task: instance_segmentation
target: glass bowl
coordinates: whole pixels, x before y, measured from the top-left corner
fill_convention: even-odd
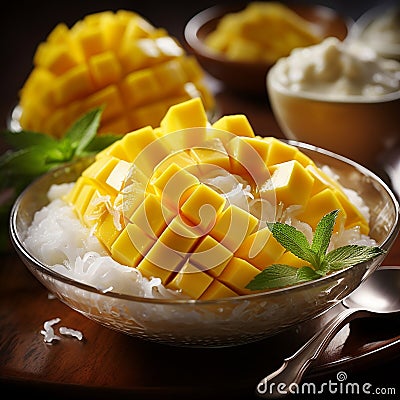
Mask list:
[[[93,159],[86,159],[63,167],[46,174],[31,183],[18,198],[12,209],[10,217],[10,233],[12,242],[19,256],[34,276],[51,292],[68,306],[89,318],[107,327],[139,338],[176,346],[207,347],[219,347],[239,345],[260,340],[279,333],[285,329],[318,316],[335,305],[353,290],[382,263],[385,255],[331,274],[320,279],[286,288],[236,297],[214,300],[154,299],[131,296],[112,292],[103,292],[91,286],[73,280],[56,272],[41,262],[28,252],[24,245],[24,238],[35,213],[48,203],[46,195],[51,185],[75,181],[82,170],[91,163]],[[399,214],[399,205],[393,193],[378,176],[354,162],[323,149],[293,141],[287,142],[299,148],[319,165],[328,165],[339,177],[340,182],[346,187],[357,191],[371,211],[371,235],[381,248],[388,252],[400,229]]]

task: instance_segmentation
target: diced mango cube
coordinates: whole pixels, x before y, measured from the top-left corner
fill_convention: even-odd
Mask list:
[[[125,78],[121,85],[121,90],[124,98],[128,107],[134,107],[139,105],[143,105],[151,102],[157,99],[159,92],[161,89],[159,84],[155,79],[152,71],[148,69],[143,69],[132,72]]]
[[[103,33],[98,26],[88,26],[85,30],[81,29],[82,30],[77,31],[76,39],[80,46],[86,59],[88,59],[94,55],[101,53],[105,50],[105,42],[104,38]]]
[[[106,203],[110,201],[107,196],[101,196],[97,188],[93,194],[90,200],[82,217],[82,219],[86,226],[91,227],[97,225],[98,221],[102,219],[107,212],[107,207]]]
[[[198,127],[206,127],[208,123],[207,116],[200,98],[198,97],[170,107],[164,118],[161,120],[160,126],[166,134],[168,133],[187,128]]]
[[[76,180],[76,181],[70,191],[66,194],[65,199],[66,203],[74,204],[80,192],[84,186],[91,183],[90,179],[85,178],[81,176]]]
[[[126,177],[127,178],[129,171],[131,167],[131,163],[130,163],[126,161],[120,160],[114,167],[106,179],[105,183],[109,186],[117,191],[119,191],[123,188]]]
[[[155,80],[159,83],[160,87],[163,86],[163,90],[167,93],[173,93],[179,89],[185,82],[187,77],[186,77],[181,60],[179,59],[173,59],[154,67],[153,71]]]
[[[271,137],[263,139],[268,142],[269,146],[269,150],[268,155],[266,162],[267,166],[269,166],[280,163],[293,160],[297,152],[297,148],[282,141],[278,139]]]
[[[81,220],[82,220],[91,199],[93,195],[96,190],[94,186],[87,184],[80,188],[79,193],[77,193],[77,197],[74,200],[75,205],[75,209],[79,216]]]
[[[138,207],[132,215],[129,220],[138,227],[150,237],[154,238],[156,240],[164,230],[169,222],[173,219],[174,215],[171,211],[161,204],[159,197],[151,193],[146,195],[145,199]]]
[[[351,203],[349,199],[340,189],[336,189],[335,194],[341,205],[346,214],[345,229],[349,229],[356,226],[360,227],[360,231],[362,234],[369,235],[369,226],[364,216],[353,203]]]
[[[196,164],[196,160],[192,157],[190,152],[184,151],[180,151],[171,154],[161,161],[160,165],[157,165],[153,173],[152,177],[155,178],[159,177],[166,169],[170,167],[171,164],[175,164],[182,169],[185,169],[189,171],[189,167]]]
[[[206,233],[213,227],[217,219],[217,217],[225,205],[226,199],[207,185],[200,183],[191,192],[187,200],[181,205],[181,211],[184,216]]]
[[[245,239],[235,254],[238,257],[246,260],[256,267],[262,270],[274,263],[284,253],[285,249],[273,236],[269,229],[266,227],[257,231],[245,238]]]
[[[173,162],[156,178],[149,183],[155,188],[156,192],[161,198],[162,203],[169,207],[172,210],[179,211],[180,205],[184,203],[194,188],[201,184],[199,181],[194,175],[183,169]]]
[[[307,167],[310,166],[315,167],[315,165],[314,161],[303,152],[299,150],[297,150],[294,155],[293,158],[295,160],[299,162],[303,167]]]
[[[201,300],[211,300],[225,298],[233,297],[237,297],[239,295],[238,294],[228,287],[217,280],[214,280],[203,293],[200,297]]]
[[[83,103],[87,109],[93,109],[97,107],[103,107],[103,112],[102,116],[104,123],[116,118],[123,113],[124,107],[123,101],[121,97],[119,89],[113,83],[107,86],[90,95],[87,96]]]
[[[227,264],[233,256],[233,253],[209,235],[206,235],[197,246],[193,251],[189,258],[190,262],[197,266],[201,270],[206,272],[214,277],[218,277],[221,273]]]
[[[194,299],[198,299],[204,292],[212,282],[213,278],[201,271],[190,263],[191,262],[186,262],[182,268],[170,282],[167,286],[168,288],[176,290],[180,290],[189,296]]]
[[[145,264],[147,268],[155,269],[155,266],[164,271],[162,274],[163,277],[169,277],[170,273],[179,271],[183,264],[184,264],[185,258],[180,254],[162,242],[163,241],[158,240],[150,249],[140,264],[143,263],[142,267],[143,269]],[[152,276],[156,277],[159,275],[154,275]]]
[[[242,295],[249,294],[253,292],[245,287],[254,277],[260,273],[260,270],[255,267],[251,264],[245,260],[241,259],[237,257],[233,257],[219,277],[220,281],[225,284],[234,291]]]
[[[135,268],[144,257],[155,242],[156,241],[147,235],[135,224],[129,223],[124,229],[111,246],[111,254],[114,259],[120,263]]]
[[[117,141],[113,143],[107,147],[96,154],[96,159],[98,159],[104,156],[109,156],[118,158],[125,161],[128,161],[128,156],[125,150],[125,146],[123,145],[122,141],[118,140]]]
[[[176,252],[182,254],[182,258],[193,249],[198,241],[201,235],[198,230],[187,225],[183,219],[179,216],[176,216],[168,225],[164,231],[161,234],[158,239],[162,244]]]
[[[315,230],[316,226],[323,216],[336,209],[340,210],[335,223],[334,228],[334,232],[337,232],[343,225],[346,218],[346,214],[342,207],[340,202],[335,194],[334,190],[330,188],[327,188],[311,197],[302,212],[300,212],[298,216],[299,220],[303,221],[307,223]]]
[[[54,98],[56,105],[60,106],[70,102],[77,98],[85,97],[94,91],[94,87],[88,67],[82,63],[69,70],[58,78],[54,92]]]
[[[116,189],[108,184],[107,180],[114,169],[119,163],[121,161],[115,157],[106,156],[108,157],[103,157],[96,160],[84,171],[83,170],[82,176],[92,179],[102,186],[106,192],[114,195],[116,194]]]
[[[81,61],[75,52],[74,53],[68,45],[55,45],[51,43],[41,43],[38,47],[34,58],[34,62],[38,65],[51,72],[56,75],[61,75],[70,69],[74,67]]]
[[[212,127],[221,130],[226,131],[238,136],[251,137],[255,137],[253,129],[248,120],[246,116],[242,114],[238,114],[236,115],[229,115],[221,117],[220,119],[213,123]]]
[[[269,147],[268,143],[256,138],[243,138],[238,136],[229,141],[227,146],[229,154],[231,158],[231,163],[232,173],[236,173],[240,175],[249,174],[254,181],[260,185],[270,177],[270,174],[266,166],[265,162],[268,152]]]
[[[158,140],[158,136],[154,132],[151,126],[147,126],[142,128],[124,135],[124,136],[121,140],[125,148],[126,153],[130,156],[129,162],[135,161],[136,166],[149,176],[150,176],[155,166],[159,164],[169,153],[169,150]]]
[[[297,160],[292,160],[275,165],[274,171],[272,175],[271,180],[261,187],[260,192],[263,196],[269,198],[274,205],[274,196],[276,199],[276,204],[282,202],[285,206],[296,205],[305,205],[309,199],[314,183],[314,179],[304,167]]]
[[[116,224],[116,219],[114,215],[107,213],[101,220],[97,226],[96,225],[95,233],[98,238],[109,251],[110,251],[112,245],[119,235],[120,233],[120,228]]]
[[[173,274],[172,269],[165,268],[161,266],[157,263],[154,263],[146,257],[138,264],[137,268],[145,277],[149,278],[159,278],[164,285],[166,284],[168,280]]]
[[[214,226],[210,231],[210,235],[228,249],[233,252],[237,250],[249,234],[254,231],[259,222],[257,218],[244,210],[234,205],[229,205],[219,216]]]
[[[121,67],[113,51],[105,51],[90,58],[89,63],[90,71],[94,81],[97,87],[101,88],[106,86],[112,84],[118,83],[121,78],[122,74]]]
[[[230,170],[230,160],[229,156],[226,151],[221,151],[216,149],[208,148],[195,148],[191,149],[191,153],[195,159],[199,163],[199,167],[202,168],[202,166],[211,164],[212,165],[217,166],[224,170]]]

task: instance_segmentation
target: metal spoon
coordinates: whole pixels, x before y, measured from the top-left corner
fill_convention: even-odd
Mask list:
[[[264,398],[278,398],[290,393],[290,385],[299,384],[305,372],[311,364],[326,348],[332,339],[340,329],[353,319],[372,316],[400,314],[400,268],[388,268],[382,267],[371,274],[358,288],[345,298],[341,303],[347,308],[341,312],[327,324],[327,326],[317,333],[295,353],[291,357],[285,358],[281,367],[260,381],[257,387],[257,396]]]

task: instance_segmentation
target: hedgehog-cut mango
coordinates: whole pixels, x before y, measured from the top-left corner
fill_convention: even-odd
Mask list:
[[[22,129],[40,132],[59,137],[80,117],[91,109],[97,107],[103,107],[102,117],[98,133],[107,133],[123,134],[147,125],[156,127],[171,105],[196,97],[201,97],[207,111],[211,113],[215,105],[214,97],[204,81],[204,72],[194,57],[186,53],[182,45],[163,28],[157,28],[140,15],[132,11],[119,10],[115,12],[106,11],[88,15],[74,24],[70,29],[63,23],[59,23],[48,36],[45,41],[39,44],[33,57],[33,69],[19,92],[19,102],[21,113],[19,121]]]
[[[263,223],[267,217],[256,205],[265,202],[267,212],[295,205],[299,207],[298,218],[315,229],[318,219],[328,206],[340,210],[334,231],[356,227],[363,234],[369,234],[368,222],[346,195],[339,184],[327,175],[303,152],[293,146],[273,137],[257,137],[245,115],[224,116],[212,125],[207,121],[205,109],[199,97],[171,106],[157,128],[146,127],[131,132],[98,154],[95,160],[79,177],[66,199],[74,208],[83,224],[92,228],[94,233],[110,254],[116,261],[137,269],[146,277],[158,277],[167,288],[181,291],[191,298],[205,300],[250,294],[245,286],[253,277],[273,263],[287,262],[288,254]],[[288,257],[294,266],[300,266],[298,260]],[[258,173],[264,167],[265,177]]]

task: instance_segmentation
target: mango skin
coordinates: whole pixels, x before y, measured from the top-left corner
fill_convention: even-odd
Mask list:
[[[320,214],[339,209],[339,215],[334,230],[354,228],[365,234],[369,233],[368,223],[348,198],[338,183],[324,174],[310,158],[295,147],[272,137],[260,137],[255,135],[246,116],[225,116],[212,125],[207,120],[205,109],[199,97],[171,106],[157,128],[145,127],[131,132],[98,154],[95,161],[82,173],[66,199],[74,208],[82,223],[92,228],[94,233],[115,260],[138,270],[146,277],[158,277],[167,288],[181,291],[191,298],[205,300],[251,294],[245,286],[257,274],[274,263],[288,262],[297,267],[304,265],[302,261],[289,255],[264,224],[275,217],[233,204],[221,186],[211,184],[207,180],[215,174],[231,178],[240,176],[248,182],[249,199],[268,202],[277,209],[293,206],[300,207],[297,215],[314,229]]]

